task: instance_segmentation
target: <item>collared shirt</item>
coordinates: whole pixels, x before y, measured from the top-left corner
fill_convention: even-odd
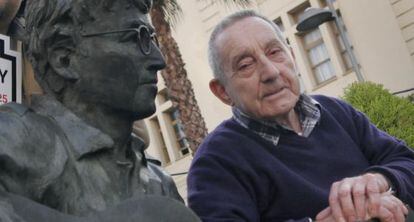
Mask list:
[[[290,128],[282,125],[276,122],[269,121],[263,120],[255,119],[242,112],[239,108],[233,107],[233,118],[242,126],[246,128],[251,130],[266,140],[271,142],[276,146],[278,143],[280,135],[284,131],[294,131]],[[309,96],[302,93],[294,109],[299,115],[299,120],[303,131],[301,136],[308,137],[318,122],[320,118],[320,104],[315,100]]]
[[[83,216],[95,211],[100,211],[118,204],[127,199],[147,194],[155,194],[167,196],[180,200],[181,199],[171,178],[166,176],[157,166],[149,162],[145,156],[143,142],[139,139],[131,136],[124,155],[115,155],[114,142],[110,136],[85,122],[57,101],[47,96],[38,96],[33,98],[31,108],[16,104],[7,104],[0,107],[0,125],[5,127],[0,128],[0,161],[8,161],[0,172],[0,189],[28,198],[67,214]]]

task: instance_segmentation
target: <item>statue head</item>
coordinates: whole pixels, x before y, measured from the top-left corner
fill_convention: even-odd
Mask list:
[[[35,73],[35,77],[45,92],[52,95],[64,104],[75,101],[81,104],[91,104],[130,114],[136,119],[147,117],[155,111],[154,99],[156,95],[157,71],[165,67],[164,60],[158,48],[154,31],[148,22],[147,14],[151,6],[151,0],[31,0],[27,2],[26,15],[26,24],[28,36],[27,43],[27,54],[32,63]]]

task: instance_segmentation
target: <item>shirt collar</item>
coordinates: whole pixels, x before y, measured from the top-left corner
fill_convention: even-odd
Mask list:
[[[289,128],[281,125],[276,122],[266,120],[256,119],[244,113],[239,109],[233,106],[233,118],[242,126],[246,128],[251,130],[263,138],[271,142],[275,145],[277,145],[279,140],[280,134],[287,131],[293,131]],[[297,103],[295,106],[295,110],[298,112],[303,131],[303,136],[308,137],[316,125],[319,121],[320,117],[320,111],[321,105],[315,100],[311,97],[305,94],[301,94]]]
[[[94,127],[89,125],[78,117],[75,114],[65,107],[59,102],[50,96],[42,95],[36,95],[32,97],[32,104],[31,108],[37,113],[54,119],[66,135],[73,147],[75,158],[78,159],[87,154],[92,153],[104,149],[113,149],[114,142],[111,137]]]

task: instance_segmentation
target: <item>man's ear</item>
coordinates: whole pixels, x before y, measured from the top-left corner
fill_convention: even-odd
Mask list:
[[[51,66],[51,70],[52,68],[56,74],[64,78],[64,79],[75,80],[79,78],[78,74],[70,70],[71,57],[71,53],[72,53],[70,49],[63,47],[59,47],[57,48],[53,48],[50,50],[48,55],[49,57],[48,59]]]
[[[209,83],[210,90],[212,91],[214,95],[218,98],[224,103],[230,106],[233,106],[234,104],[233,102],[226,91],[226,90],[223,84],[217,79],[212,79]]]

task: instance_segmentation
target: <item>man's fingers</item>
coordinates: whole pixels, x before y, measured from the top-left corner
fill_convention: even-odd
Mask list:
[[[356,213],[352,197],[352,193],[353,181],[354,180],[346,178],[340,184],[338,189],[339,201],[342,208],[342,213],[346,220],[349,221],[356,221],[357,217],[357,213]]]
[[[336,182],[332,184],[329,197],[329,206],[330,204],[332,214],[336,222],[345,222],[345,219],[342,213],[342,211],[339,200],[338,194],[338,190],[340,183],[341,182]]]
[[[366,192],[368,196],[369,202],[370,203],[369,208],[370,215],[378,215],[379,210],[380,206],[381,197],[380,190],[379,186],[376,180],[370,179],[367,183]]]
[[[392,212],[390,211],[386,208],[381,206],[378,211],[379,215],[378,213],[378,218],[379,218],[381,222],[394,222],[394,218]]]
[[[408,215],[409,214],[408,205],[404,204],[403,211],[404,215]]]
[[[405,213],[407,209],[401,200],[389,193],[382,193],[381,196],[380,202],[380,206],[378,210],[378,214],[375,214],[371,213],[370,216],[374,218],[378,218],[382,221],[404,222],[405,220]]]
[[[329,216],[331,216],[331,209],[332,208],[328,207],[326,208],[319,213],[318,214],[315,219],[318,221],[326,219]]]
[[[358,179],[359,180],[356,180],[355,185],[352,191],[353,199],[356,212],[357,216],[357,220],[359,221],[363,220],[366,214],[366,205],[365,207],[366,201],[365,202],[366,197],[365,194],[366,187],[364,182]]]
[[[405,220],[405,216],[408,212],[406,213],[404,212],[406,208],[402,201],[397,198],[393,196],[390,196],[391,201],[390,201],[392,205],[391,208],[392,210],[390,211],[394,214],[394,218],[395,218],[397,222],[404,222]]]

